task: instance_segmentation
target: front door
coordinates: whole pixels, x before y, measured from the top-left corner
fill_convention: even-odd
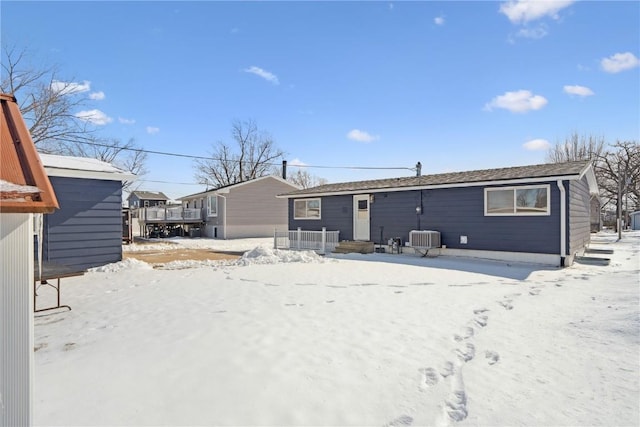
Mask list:
[[[353,195],[354,211],[354,240],[366,241],[370,241],[370,212],[369,205],[370,199],[369,195]]]

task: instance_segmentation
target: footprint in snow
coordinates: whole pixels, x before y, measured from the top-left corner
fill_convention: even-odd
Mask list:
[[[492,365],[498,362],[500,357],[498,353],[494,351],[486,351],[485,354],[485,358],[488,359],[488,364],[491,365]]]
[[[461,361],[466,362],[467,362],[473,359],[475,355],[475,347],[474,345],[470,343],[466,343],[465,345],[455,350],[455,352],[457,356]]]
[[[452,362],[448,361],[447,361],[445,362],[444,362],[439,372],[442,377],[445,378],[454,374],[454,366]]]
[[[467,402],[467,398],[464,385],[461,374],[459,373],[452,378],[452,390],[445,402],[444,410],[447,417],[452,421],[458,422],[463,420],[468,417]]]
[[[539,294],[540,294],[541,291],[542,290],[536,287],[534,287],[529,290],[529,295],[535,296]]]
[[[504,309],[509,310],[513,309],[513,305],[511,304],[512,300],[510,299],[506,299],[502,301],[498,301],[498,302]]]
[[[418,370],[422,375],[422,380],[420,384],[420,389],[425,389],[435,385],[438,383],[438,372],[434,368],[428,367],[430,368],[422,368]]]
[[[396,427],[411,426],[413,422],[413,418],[409,416],[405,415],[403,415],[385,424],[384,427]]]
[[[489,316],[483,315],[479,315],[474,318],[473,321],[476,325],[480,327],[484,327],[487,325],[488,317]]]
[[[485,312],[489,311],[489,309],[482,307],[484,308],[474,309],[473,311],[474,315],[481,314]]]
[[[450,420],[458,422],[463,420],[467,417],[468,413],[466,406],[467,404],[467,399],[465,391],[461,390],[454,390],[445,402],[445,410]]]
[[[474,329],[470,327],[465,327],[461,329],[460,334],[454,334],[453,336],[453,340],[457,342],[460,342],[464,340],[474,336]]]

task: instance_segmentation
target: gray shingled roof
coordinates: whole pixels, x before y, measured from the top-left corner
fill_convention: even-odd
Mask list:
[[[540,178],[579,175],[588,167],[590,161],[576,161],[578,162],[555,163],[482,170],[469,171],[407,177],[328,184],[306,189],[289,192],[281,195],[283,197],[291,197],[321,194],[354,193],[353,192],[381,190],[397,191],[404,188],[455,185],[466,184],[473,185],[473,183],[517,180],[521,179]]]
[[[133,191],[130,196],[134,195],[140,200],[166,200],[170,199],[164,194],[165,193],[159,192],[137,191]]]

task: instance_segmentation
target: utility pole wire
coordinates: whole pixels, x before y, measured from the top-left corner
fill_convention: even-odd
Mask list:
[[[364,170],[404,170],[415,171],[416,167],[386,167],[364,166],[338,166],[316,165],[297,165],[289,164],[290,167],[308,168],[327,169],[341,169]],[[122,150],[144,153],[168,156],[203,160],[222,160],[216,158],[184,154],[142,149],[140,148],[127,148],[121,147]],[[78,142],[76,143],[105,147],[111,147],[107,144],[103,144],[95,142],[87,142]],[[264,163],[273,166],[281,166],[281,163]]]

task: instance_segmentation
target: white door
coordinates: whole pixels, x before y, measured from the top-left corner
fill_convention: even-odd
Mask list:
[[[370,241],[370,216],[369,203],[370,199],[369,195],[356,195],[353,197],[354,209],[354,240],[366,241]]]

